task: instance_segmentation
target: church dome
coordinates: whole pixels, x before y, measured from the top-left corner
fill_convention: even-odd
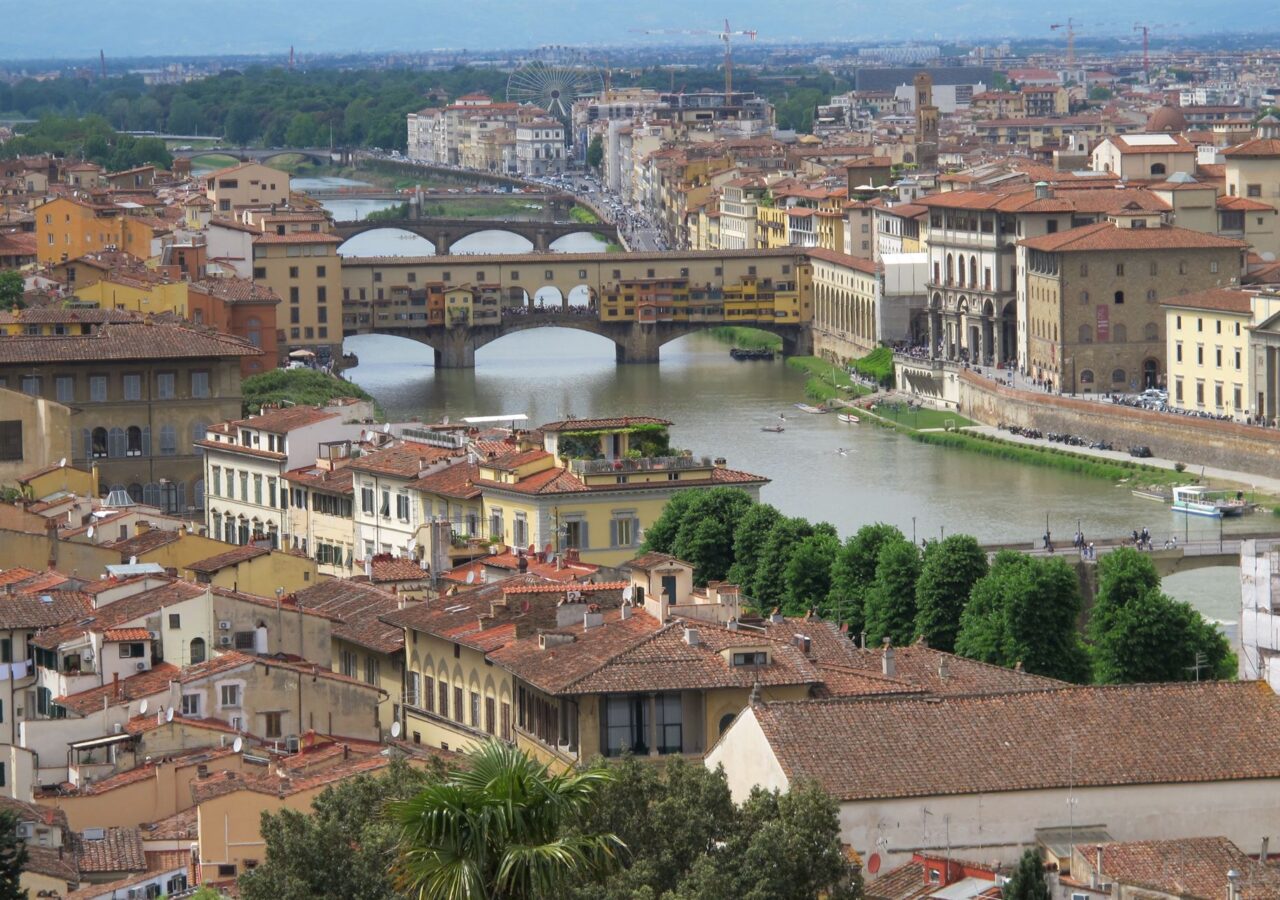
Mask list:
[[[1175,106],[1163,105],[1150,116],[1146,127],[1147,133],[1180,133],[1186,129],[1186,120],[1181,110]]]

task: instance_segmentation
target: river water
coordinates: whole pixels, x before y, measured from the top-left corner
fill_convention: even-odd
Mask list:
[[[348,338],[344,346],[361,360],[347,375],[375,396],[393,419],[525,413],[533,424],[569,416],[658,415],[673,420],[672,444],[700,455],[725,456],[730,466],[771,478],[761,497],[785,513],[834,524],[843,536],[877,520],[891,523],[916,540],[964,531],[984,542],[1034,542],[1048,529],[1066,549],[1077,526],[1088,536],[1111,537],[1147,526],[1158,543],[1175,533],[1179,540],[1217,537],[1218,521],[1175,515],[1165,507],[1098,479],[921,444],[886,429],[841,423],[833,416],[806,415],[792,405],[802,398],[804,376],[781,362],[739,362],[729,358],[726,345],[708,335],[692,335],[662,347],[660,364],[618,366],[612,343],[603,337],[567,329],[540,329],[512,334],[477,351],[475,370],[434,370],[432,349],[403,338],[375,335]],[[1166,578],[1165,591],[1189,602],[1235,637],[1240,597],[1236,570],[1216,567]],[[435,249],[424,239],[381,228],[356,237],[339,248],[343,255],[433,255]],[[526,240],[500,232],[487,232],[456,242],[455,253],[513,253],[532,249]],[[552,250],[579,252],[601,249],[596,237],[579,233],[559,240]],[[1248,516],[1225,523],[1228,531],[1266,526]],[[763,426],[784,425],[783,433],[765,433]]]

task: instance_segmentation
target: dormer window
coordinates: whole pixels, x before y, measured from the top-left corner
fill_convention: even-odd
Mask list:
[[[756,666],[768,665],[768,654],[763,651],[747,651],[745,652],[733,652],[731,660],[731,665],[735,667]]]

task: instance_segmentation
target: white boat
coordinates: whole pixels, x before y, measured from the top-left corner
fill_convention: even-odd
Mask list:
[[[856,415],[848,413],[841,413],[837,414],[838,421],[839,420],[846,423],[855,425],[859,424],[859,420]]]
[[[829,411],[826,408],[814,406],[803,403],[794,404],[796,408],[804,412],[814,414],[823,414]]]
[[[1219,518],[1243,515],[1247,504],[1239,492],[1232,494],[1228,491],[1211,489],[1205,486],[1193,485],[1174,487],[1173,492],[1172,510],[1188,514]]]

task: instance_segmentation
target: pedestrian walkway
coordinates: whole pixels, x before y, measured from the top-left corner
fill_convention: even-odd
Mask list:
[[[1043,439],[1029,438],[1001,430],[995,426],[979,425],[964,429],[965,431],[992,436],[1009,442],[1047,448],[1110,461],[1136,462],[1148,466],[1174,471],[1177,461],[1155,457],[1139,459],[1132,457],[1124,450],[1100,450],[1087,447],[1066,446]],[[1274,495],[1280,495],[1280,478],[1224,469],[1215,467],[1201,467],[1187,462],[1187,473],[1199,476],[1203,471],[1203,479],[1212,482],[1225,482]]]

